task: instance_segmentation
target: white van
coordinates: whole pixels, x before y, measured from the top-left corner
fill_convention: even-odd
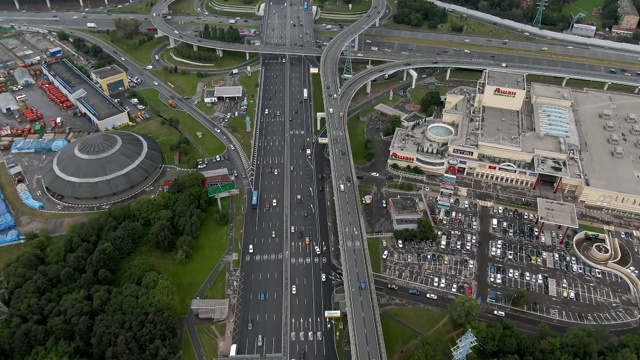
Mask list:
[[[374,51],[378,51],[378,48],[377,47],[373,47],[372,45],[371,50]]]
[[[330,114],[333,114],[334,113],[333,108],[330,108],[329,110]]]
[[[492,221],[492,224],[493,228],[497,228],[498,224],[497,219],[494,218]]]
[[[340,187],[340,191],[342,192],[346,191],[345,190],[344,184],[340,184],[339,187]]]
[[[260,347],[263,345],[263,339],[262,335],[259,335],[257,341],[257,346]]]

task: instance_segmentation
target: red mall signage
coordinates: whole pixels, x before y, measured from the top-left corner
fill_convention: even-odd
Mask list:
[[[394,152],[390,156],[391,160],[405,162],[413,163],[415,159],[415,158],[407,156],[400,155]]]
[[[518,94],[514,91],[501,89],[502,88],[495,88],[493,95],[507,97],[513,98]]]

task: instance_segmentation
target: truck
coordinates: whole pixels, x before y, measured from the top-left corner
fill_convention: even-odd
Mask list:
[[[173,100],[168,100],[168,103],[170,107],[175,108],[177,107],[177,103]]]
[[[157,32],[158,31],[156,27],[147,27],[147,31],[153,32]]]
[[[96,23],[87,23],[87,28],[95,28],[93,29],[97,28],[97,27]]]
[[[304,100],[307,100],[308,98],[308,91],[305,87],[305,89],[303,89],[303,94]]]
[[[239,70],[237,69],[233,69],[230,73],[230,75],[237,75],[239,72]]]
[[[306,149],[306,154],[307,158],[311,158],[311,149]]]
[[[228,20],[228,24],[236,24],[236,20],[230,19],[232,20]]]

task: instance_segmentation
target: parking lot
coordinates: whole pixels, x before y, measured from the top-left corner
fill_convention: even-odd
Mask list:
[[[497,206],[491,209],[491,229],[492,237],[489,241],[488,277],[483,281],[488,281],[490,291],[486,301],[510,305],[514,295],[518,293],[518,289],[524,289],[526,296],[526,310],[552,317],[577,322],[609,323],[629,320],[638,316],[637,310],[633,309],[628,284],[616,274],[590,267],[574,254],[570,241],[574,234],[572,228],[563,239],[564,230],[552,225],[546,225],[539,231],[540,224],[536,224],[536,214]]]
[[[383,256],[382,271],[386,275],[417,283],[435,290],[460,294],[473,294],[475,287],[475,280],[477,269],[477,252],[480,241],[477,232],[479,227],[478,208],[477,203],[456,200],[448,211],[436,209],[435,203],[430,203],[430,212],[438,219],[437,230],[439,240],[432,242],[411,242],[404,244],[400,242],[386,246],[387,256]]]

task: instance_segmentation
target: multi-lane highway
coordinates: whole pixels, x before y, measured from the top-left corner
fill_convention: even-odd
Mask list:
[[[308,60],[300,56],[262,55],[261,99],[258,107],[254,163],[256,172],[253,188],[259,195],[258,205],[247,212],[242,271],[241,319],[237,333],[238,354],[259,355],[280,354],[293,357],[304,356],[308,359],[335,359],[335,349],[331,330],[324,318],[324,311],[331,309],[331,288],[329,278],[325,272],[328,266],[325,240],[320,237],[316,179],[313,154],[314,142],[310,80]],[[266,7],[262,40],[266,44],[284,46],[313,44],[314,36],[311,12],[303,10],[302,1],[272,0]]]
[[[329,43],[322,54],[320,70],[322,80],[328,133],[333,185],[338,235],[340,242],[343,271],[352,355],[355,360],[369,360],[386,359],[386,355],[372,275],[371,275],[363,220],[361,215],[358,191],[354,184],[355,172],[352,160],[346,120],[340,110],[341,98],[338,60],[342,51],[355,37],[373,24],[382,16],[385,5],[385,0],[374,0],[368,13],[352,25],[344,30]]]

